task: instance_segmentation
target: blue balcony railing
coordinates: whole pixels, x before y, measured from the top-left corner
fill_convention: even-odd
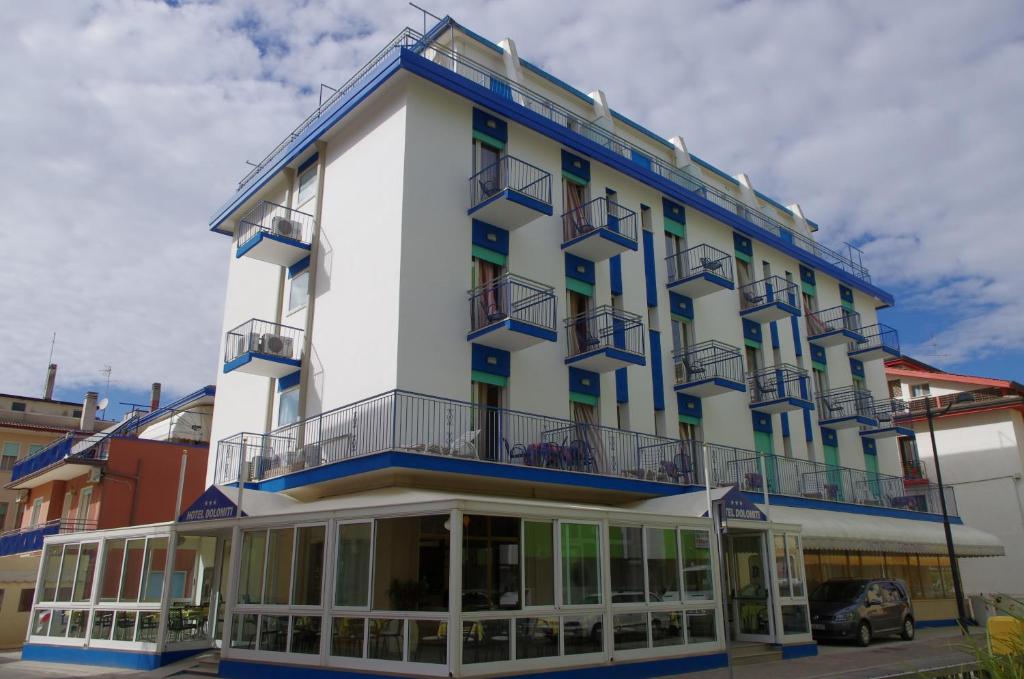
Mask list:
[[[510,191],[523,195],[549,207],[551,206],[551,174],[542,169],[512,156],[501,156],[497,162],[481,170],[469,179],[470,189],[470,210],[505,191]]]
[[[604,304],[592,311],[569,318],[565,320],[567,359],[603,349],[613,349],[640,357],[644,356],[644,333],[642,318],[638,315]]]
[[[527,324],[536,328],[554,333],[556,329],[556,297],[553,288],[516,275],[507,273],[492,281],[469,291],[470,315],[470,324],[471,332],[478,331],[491,325],[509,320]]]
[[[92,521],[81,521],[73,519],[56,519],[36,526],[9,531],[0,535],[0,556],[4,556],[27,553],[41,550],[46,536],[59,534],[95,530],[96,524]]]
[[[870,282],[870,275],[851,247],[847,256],[783,224],[763,211],[747,205],[740,200],[689,172],[609,131],[553,101],[460,54],[456,55],[446,47],[436,42],[427,43],[417,31],[406,28],[343,84],[265,157],[243,177],[238,186],[239,193],[247,189],[262,173],[280,160],[316,123],[359,94],[364,85],[405,50],[420,55],[434,64],[457,74],[489,91],[501,93],[510,101],[569,130],[615,154],[631,160],[641,159],[650,172],[671,182],[744,219],[753,226],[783,240],[841,270],[865,282]]]

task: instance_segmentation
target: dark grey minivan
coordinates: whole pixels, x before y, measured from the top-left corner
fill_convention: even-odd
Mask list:
[[[830,580],[818,586],[809,597],[812,633],[815,639],[852,640],[863,646],[869,645],[873,637],[891,634],[899,634],[903,640],[913,640],[915,631],[913,607],[906,584],[902,580],[881,578],[877,579],[840,579]]]

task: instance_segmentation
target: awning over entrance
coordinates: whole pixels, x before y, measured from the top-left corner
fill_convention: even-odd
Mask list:
[[[797,524],[801,524],[804,549],[833,550],[926,554],[946,554],[945,536],[942,523],[937,521],[925,521],[863,515],[845,512],[772,506],[771,521]],[[1003,556],[1006,551],[997,537],[965,525],[955,524],[951,528],[958,557]]]

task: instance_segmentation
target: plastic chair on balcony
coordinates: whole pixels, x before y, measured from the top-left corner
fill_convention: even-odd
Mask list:
[[[753,472],[749,472],[744,474],[745,487],[744,485],[744,490],[755,491],[761,491],[763,488],[763,476],[759,473]]]
[[[524,444],[510,444],[508,440],[503,437],[502,441],[505,452],[506,460],[510,462],[521,460],[523,464],[527,464],[528,450]]]
[[[745,300],[749,306],[755,306],[764,303],[765,297],[764,295],[759,295],[754,292],[748,291],[744,291],[743,294]]]
[[[757,400],[765,400],[766,396],[778,395],[777,385],[770,382],[766,385],[759,376],[755,374],[754,378],[757,391]]]
[[[686,372],[688,382],[698,378],[698,376],[704,376],[706,372],[705,368],[699,363],[690,361],[685,357],[681,358],[681,362]]]
[[[706,271],[716,271],[721,269],[723,265],[720,260],[716,260],[706,257],[701,257],[700,259],[701,267]]]
[[[840,412],[844,410],[842,404],[833,404],[830,400],[823,396],[821,400],[823,404],[830,414]]]

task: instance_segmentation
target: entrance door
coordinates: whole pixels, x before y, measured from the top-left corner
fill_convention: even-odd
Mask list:
[[[771,642],[773,638],[772,605],[769,593],[768,566],[763,533],[729,536],[729,553],[731,569],[730,585],[733,625],[736,640],[762,642]]]

